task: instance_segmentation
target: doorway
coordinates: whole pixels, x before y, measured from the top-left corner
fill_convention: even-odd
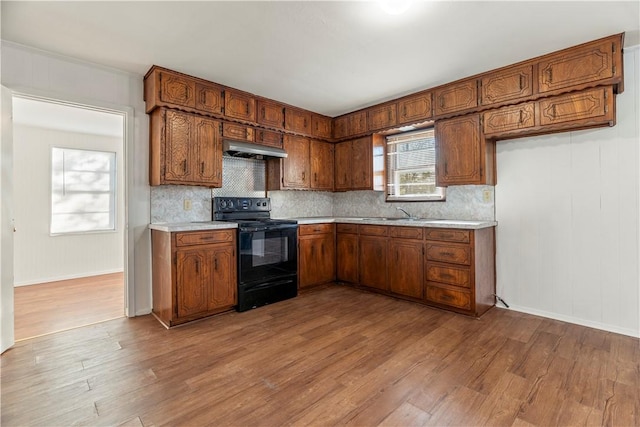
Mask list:
[[[125,316],[126,285],[125,240],[125,114],[117,111],[13,94],[13,168],[14,185],[13,198],[15,222],[14,251],[15,339],[20,340]]]

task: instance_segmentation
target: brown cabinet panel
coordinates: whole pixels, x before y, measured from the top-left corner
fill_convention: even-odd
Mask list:
[[[325,139],[331,139],[331,117],[322,116],[317,114],[312,114],[312,121],[311,119],[312,127],[312,135],[315,137]]]
[[[476,107],[478,106],[477,83],[475,79],[444,86],[435,90],[435,108],[434,116],[440,116]]]
[[[335,277],[335,269],[336,259],[334,234],[335,224],[314,224],[312,225],[303,225],[299,226],[299,270],[298,274],[299,280],[299,287],[303,288],[333,281]]]
[[[387,291],[389,287],[387,279],[387,237],[367,236],[361,235],[359,241],[359,276],[361,285]]]
[[[195,107],[195,91],[196,93],[195,81],[186,77],[168,72],[160,72],[160,100],[165,103],[179,105],[177,106]]]
[[[427,92],[425,93],[421,93],[402,99],[398,101],[398,124],[418,123],[432,117],[432,92]]]
[[[351,141],[335,144],[334,155],[334,165],[335,169],[334,174],[335,180],[335,190],[339,191],[346,190],[350,190],[352,187],[352,175],[350,165],[351,165],[352,149],[353,145]]]
[[[364,137],[351,141],[352,146],[350,170],[351,172],[351,190],[369,190],[373,189],[373,149],[371,137]]]
[[[193,116],[179,112],[170,110],[166,110],[165,131],[166,132],[164,152],[164,177],[163,181],[167,183],[179,183],[192,181],[193,171],[192,156],[192,144],[195,133]]]
[[[181,249],[176,252],[176,279],[177,313],[177,317],[184,317],[205,312],[208,310],[207,297],[207,289],[209,285],[210,277],[207,263],[208,251],[200,249]]]
[[[293,132],[300,133],[306,135],[311,135],[311,113],[307,111],[293,108],[285,107],[285,129]]]
[[[232,306],[237,304],[237,285],[236,273],[237,267],[234,247],[227,246],[216,248],[211,250],[211,258],[209,267],[211,272],[211,282],[208,297],[208,310],[215,310],[224,307]]]
[[[334,145],[326,142],[311,140],[310,143],[310,157],[311,179],[311,188],[314,189],[332,191],[334,187]]]
[[[423,240],[423,229],[418,227],[389,227],[389,236],[396,238],[412,239],[416,239]]]
[[[259,99],[257,102],[257,123],[269,127],[277,129],[284,129],[284,105],[275,102]]]
[[[335,227],[333,223],[321,223],[317,224],[308,224],[300,225],[298,229],[298,234],[301,236],[312,235],[333,233]]]
[[[388,236],[388,227],[384,226],[376,225],[359,225],[358,228],[360,235],[381,236]]]
[[[471,239],[471,231],[458,229],[436,228],[427,228],[425,231],[425,238],[429,240],[434,240],[451,242],[458,243],[470,243]]]
[[[397,113],[397,104],[395,103],[373,107],[366,110],[367,116],[367,131],[373,131],[397,125],[397,121],[396,117]]]
[[[459,290],[455,290],[433,284],[428,284],[426,288],[426,300],[439,304],[453,307],[465,310],[472,310],[471,293]]]
[[[284,135],[283,148],[289,154],[287,158],[281,159],[283,172],[282,183],[285,188],[289,188],[306,189],[310,187],[309,140],[303,137],[290,135]]]
[[[539,92],[543,93],[565,88],[587,84],[614,77],[614,53],[621,48],[617,43],[608,40],[598,43],[585,45],[581,47],[563,51],[546,57],[538,63]]]
[[[224,105],[224,90],[221,86],[210,84],[196,83],[195,87],[196,93],[195,108],[202,111],[220,115],[223,113]]]
[[[256,101],[250,94],[230,89],[225,90],[225,116],[254,123],[256,120],[255,107]]]
[[[352,232],[341,232],[342,226],[348,225],[350,224],[337,224],[336,258],[336,278],[337,280],[349,283],[358,283],[358,236]]]
[[[486,136],[502,133],[519,129],[531,128],[535,126],[535,104],[532,102],[529,103],[519,104],[515,106],[505,107],[495,110],[491,110],[483,113],[484,132]]]
[[[214,232],[207,231],[197,232],[183,232],[175,233],[175,237],[176,247],[222,243],[234,242],[235,229],[230,229],[228,230],[222,230]]]
[[[469,288],[471,287],[471,275],[468,267],[458,267],[447,265],[440,265],[428,263],[426,275],[427,277],[427,281],[431,281]]]
[[[194,145],[194,156],[193,161],[195,168],[195,175],[193,181],[207,186],[218,187],[222,187],[222,145],[219,130],[221,124],[217,121],[202,117],[195,117],[195,124],[196,131]]]
[[[480,80],[481,86],[481,105],[489,105],[503,102],[532,95],[533,91],[532,68],[532,64],[520,67],[507,69],[490,74],[484,77]]]
[[[351,113],[349,116],[349,135],[356,135],[367,132],[367,116],[366,111],[361,111],[359,112]]]
[[[348,127],[349,123],[349,116],[345,116],[341,116],[333,119],[332,124],[332,132],[333,138],[340,139],[349,136],[349,131]]]
[[[427,260],[459,264],[467,265],[471,265],[471,248],[467,245],[451,245],[427,242],[426,247],[426,256]]]
[[[336,225],[338,234],[339,233],[343,233],[356,234],[358,233],[358,228],[357,224],[351,224],[341,223]]]
[[[262,145],[271,146],[279,148],[282,148],[283,144],[283,135],[278,132],[269,131],[261,129],[255,129],[255,142]]]
[[[398,239],[390,239],[388,244],[389,246],[389,256],[388,260],[389,264],[388,273],[389,290],[394,293],[404,296],[423,299],[424,280],[423,271],[424,267],[423,256],[423,243],[410,240]]]
[[[248,126],[243,125],[229,122],[223,122],[223,136],[226,138],[251,142],[253,142],[255,137],[254,134],[254,129]]]
[[[544,99],[539,102],[540,108],[540,124],[544,126],[570,122],[581,123],[588,123],[588,121],[595,119],[613,120],[613,95],[611,87],[601,87],[579,93]]]

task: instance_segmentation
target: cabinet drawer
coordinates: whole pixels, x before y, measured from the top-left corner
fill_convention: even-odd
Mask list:
[[[358,228],[357,224],[337,224],[337,232],[340,233],[346,233],[357,234],[358,230]]]
[[[271,146],[279,148],[282,148],[283,144],[283,139],[282,134],[277,132],[258,129],[255,133],[255,142],[262,145]]]
[[[467,265],[470,265],[471,261],[471,248],[467,245],[459,245],[457,246],[442,244],[428,242],[426,245],[426,256],[427,260]]]
[[[416,239],[421,240],[423,237],[423,229],[419,227],[389,227],[389,236],[398,238],[411,239]]]
[[[427,228],[426,231],[426,236],[425,236],[427,240],[433,240],[446,241],[460,243],[469,243],[470,239],[471,231],[466,230],[454,229],[441,229]]]
[[[431,264],[427,264],[427,281],[431,281],[469,288],[471,287],[471,278],[470,269],[466,267],[460,267],[440,265]]]
[[[332,233],[334,228],[334,224],[330,223],[326,223],[324,224],[300,225],[298,229],[299,235],[306,235],[323,234]]]
[[[230,230],[217,231],[213,232],[209,231],[203,232],[184,232],[176,233],[176,246],[180,247],[184,246],[199,245],[228,242],[232,242],[235,234],[235,229]]]
[[[535,126],[535,111],[534,102],[505,107],[495,110],[488,111],[483,114],[484,132],[486,136],[522,129],[531,128]]]
[[[449,289],[432,284],[428,284],[426,288],[426,299],[429,301],[462,309],[471,310],[471,297],[470,292]]]
[[[359,225],[359,233],[363,235],[383,236],[387,236],[388,231],[386,226],[366,225]]]
[[[254,140],[254,129],[246,126],[227,122],[223,122],[223,137],[232,139],[253,142]]]

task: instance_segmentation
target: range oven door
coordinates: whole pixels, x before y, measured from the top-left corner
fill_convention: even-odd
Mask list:
[[[291,227],[280,227],[276,226],[263,229],[240,229],[238,242],[239,248],[239,261],[238,276],[240,284],[263,283],[293,275],[297,277],[297,226]]]

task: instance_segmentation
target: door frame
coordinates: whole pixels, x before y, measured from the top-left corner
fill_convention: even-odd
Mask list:
[[[66,95],[62,96],[58,93],[22,88],[10,88],[13,97],[18,97],[45,102],[53,103],[121,115],[123,119],[123,148],[124,168],[123,172],[124,190],[124,218],[123,231],[124,257],[123,263],[124,275],[124,313],[126,317],[135,317],[135,310],[134,263],[135,238],[133,229],[129,227],[129,208],[132,202],[130,198],[132,193],[130,189],[133,188],[134,144],[134,108],[129,106],[113,104],[94,100],[88,100]]]

